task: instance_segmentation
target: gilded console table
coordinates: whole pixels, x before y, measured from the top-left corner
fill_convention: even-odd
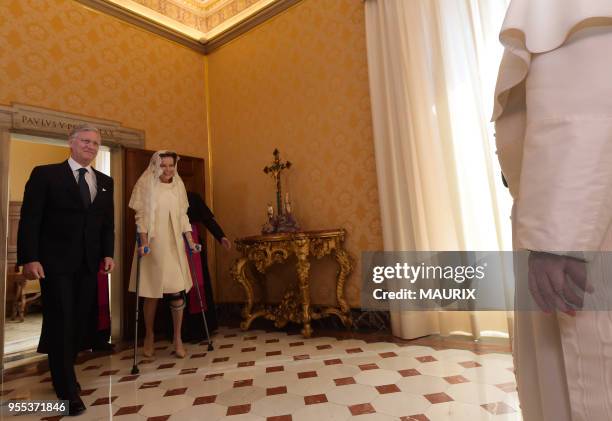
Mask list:
[[[342,229],[271,234],[247,237],[235,240],[238,251],[243,255],[236,260],[231,271],[232,277],[244,287],[246,293],[247,301],[242,311],[243,320],[240,327],[246,331],[254,319],[261,317],[274,321],[276,327],[283,328],[289,321],[303,324],[302,335],[309,338],[312,334],[311,321],[332,315],[338,316],[347,328],[351,325],[350,309],[344,297],[344,287],[346,279],[352,269],[352,259],[343,247],[346,231]],[[285,262],[292,254],[297,257],[297,283],[292,283],[286,291],[280,304],[254,303],[253,281],[248,275],[247,266],[250,261],[262,276],[272,264]],[[339,265],[336,280],[336,295],[337,305],[316,309],[312,308],[309,281],[310,257],[320,258],[331,254]]]

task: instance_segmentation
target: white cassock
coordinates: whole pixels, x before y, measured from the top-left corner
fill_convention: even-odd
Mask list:
[[[496,141],[500,163],[514,200],[513,217],[513,240],[515,249],[560,252],[578,251],[597,252],[612,249],[612,0],[512,0],[500,35],[505,51],[499,73],[495,96]],[[519,395],[525,421],[612,421],[612,319],[609,311],[585,311],[572,318],[563,314],[549,315],[535,311],[515,311],[515,341],[513,345]],[[588,264],[588,273],[596,289],[590,301],[607,295],[612,286],[612,271],[609,259],[600,255]],[[517,267],[517,292],[526,287],[524,262]],[[606,309],[605,303],[597,308]]]

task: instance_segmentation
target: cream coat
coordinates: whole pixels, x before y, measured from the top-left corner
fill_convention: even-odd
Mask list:
[[[160,201],[155,208],[157,216],[154,220],[155,230],[151,230],[157,234],[149,239],[151,250],[150,254],[145,256],[141,259],[139,295],[143,297],[161,298],[164,293],[177,292],[181,290],[189,291],[193,283],[187,259],[183,234],[192,230],[185,210],[172,190],[181,188],[180,185],[160,185],[156,189],[154,199]],[[136,287],[137,254],[135,251],[132,266],[129,290],[135,293]],[[145,213],[141,211],[136,211],[136,223],[138,227],[148,226],[143,219]],[[169,228],[166,232],[163,228]]]

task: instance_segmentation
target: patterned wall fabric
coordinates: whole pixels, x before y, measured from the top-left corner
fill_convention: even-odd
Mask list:
[[[347,249],[357,259],[346,289],[350,305],[359,307],[360,251],[382,249],[382,242],[368,89],[363,0],[305,0],[208,56],[215,212],[230,238],[256,234],[265,220],[266,204],[274,198],[273,182],[261,170],[272,158],[271,151],[278,146],[283,157],[295,163],[283,181],[292,198],[295,213],[305,230],[341,227],[348,229]],[[125,126],[146,130],[147,149],[174,148],[180,153],[207,158],[204,57],[186,48],[99,13],[93,12],[70,0],[0,1],[0,105],[16,102],[123,122]],[[236,253],[217,252],[217,291],[220,301],[241,301],[243,290],[229,278],[229,270]],[[333,283],[314,281],[315,302],[333,296]],[[333,276],[334,266],[320,268],[313,266],[313,275],[327,271]]]
[[[215,212],[227,233],[234,238],[258,233],[266,215],[266,204],[274,199],[273,181],[261,171],[272,159],[272,150],[278,146],[282,157],[294,163],[284,182],[292,197],[296,216],[305,229],[345,227],[348,231],[347,249],[356,259],[354,272],[347,285],[347,297],[351,306],[359,306],[360,276],[360,251],[382,249],[382,239],[373,144],[365,39],[363,0],[305,0],[213,53],[209,57],[209,76]],[[223,301],[239,301],[243,296],[242,288],[230,278],[228,269],[236,255],[220,251],[217,256],[219,298]],[[315,297],[334,297],[334,284],[318,281],[314,293]]]
[[[0,2],[0,104],[6,105],[15,102],[100,118],[119,121],[129,127],[145,130],[147,149],[175,149],[181,153],[207,158],[206,122],[205,115],[204,57],[184,47],[100,13],[94,12],[71,0],[12,0]]]

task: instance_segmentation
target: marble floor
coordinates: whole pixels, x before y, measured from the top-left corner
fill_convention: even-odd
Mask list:
[[[78,419],[89,420],[207,420],[333,421],[354,418],[358,421],[386,420],[434,421],[449,420],[456,421],[521,420],[511,356],[500,352],[480,352],[410,343],[378,342],[330,337],[303,338],[299,335],[258,330],[243,332],[238,329],[221,328],[214,338],[214,351],[207,352],[205,343],[187,345],[188,355],[186,359],[176,359],[168,342],[157,342],[155,358],[139,360],[140,375],[131,375],[133,352],[129,349],[81,362],[77,367],[77,375],[83,388],[82,397],[89,409]],[[42,371],[11,376],[2,385],[2,400],[19,399],[54,399],[49,373]],[[18,420],[51,419],[39,416],[21,416]]]
[[[24,322],[14,321],[7,317],[5,324],[4,337],[4,354],[5,356],[16,353],[21,352],[35,348],[38,344],[42,323],[42,312],[26,314]]]

